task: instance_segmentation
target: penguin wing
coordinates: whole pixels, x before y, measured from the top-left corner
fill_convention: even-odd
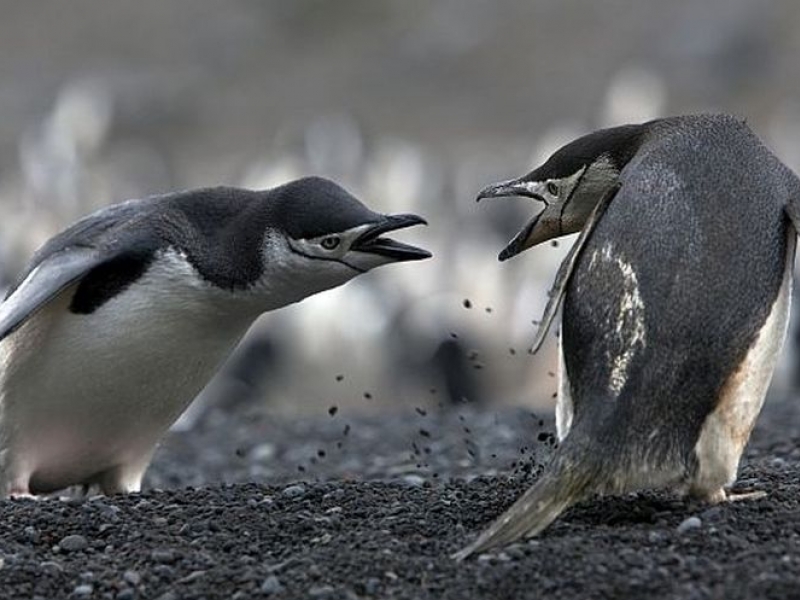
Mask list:
[[[533,343],[530,350],[530,354],[535,354],[541,347],[548,331],[557,312],[566,290],[566,288],[581,252],[592,232],[601,219],[612,199],[620,189],[622,184],[618,183],[605,193],[590,214],[576,241],[559,267],[553,286],[549,293],[549,298],[543,316],[541,320]]]
[[[95,248],[85,247],[72,247],[50,255],[33,268],[27,276],[0,306],[0,341],[11,334],[49,301],[59,294],[66,287],[80,279],[94,268],[108,261],[110,257]]]
[[[149,200],[133,200],[102,209],[80,220],[48,241],[34,256],[28,267],[0,305],[0,341],[12,333],[28,319],[69,285],[82,279],[96,268],[124,256],[132,251],[148,253],[155,250],[155,242],[149,235],[148,221],[150,217],[148,206],[154,204]]]

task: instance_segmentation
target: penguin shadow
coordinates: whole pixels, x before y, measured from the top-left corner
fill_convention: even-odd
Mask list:
[[[550,532],[554,534],[559,532],[565,533],[568,528],[583,528],[596,530],[600,527],[619,529],[634,528],[644,525],[676,525],[689,516],[715,506],[698,500],[652,491],[643,491],[620,496],[594,496],[577,504],[565,511],[564,516],[544,532],[543,536]]]

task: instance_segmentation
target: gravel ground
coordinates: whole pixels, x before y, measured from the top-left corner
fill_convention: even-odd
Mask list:
[[[280,419],[262,414],[210,415],[196,430],[170,436],[161,449],[148,476],[148,491],[128,497],[0,501],[0,598],[228,599],[255,598],[708,598],[788,598],[800,595],[800,447],[800,407],[791,403],[774,403],[766,407],[746,454],[738,487],[768,491],[766,499],[712,507],[688,503],[668,494],[652,493],[590,500],[570,510],[540,537],[457,565],[449,557],[531,484],[552,446],[552,423],[524,410],[435,412],[422,410],[388,416],[358,417],[332,409],[320,418]]]

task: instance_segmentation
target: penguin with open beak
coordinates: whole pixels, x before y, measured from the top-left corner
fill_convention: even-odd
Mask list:
[[[541,532],[567,507],[593,494],[619,494],[642,489],[673,489],[713,503],[736,497],[725,491],[735,480],[740,458],[761,407],[787,330],[796,233],[800,224],[800,180],[768,150],[744,122],[723,114],[667,118],[597,131],[563,146],[540,167],[521,178],[486,187],[478,197],[527,196],[543,202],[546,208],[529,222],[499,256],[503,261],[549,239],[577,231],[581,233],[560,268],[534,345],[537,349],[562,300],[559,394],[556,416],[559,445],[540,479],[469,546],[454,556],[458,558]]]
[[[40,249],[0,307],[0,497],[53,492],[69,486],[98,484],[104,494],[137,491],[159,439],[206,383],[259,315],[301,300],[385,264],[429,258],[428,251],[393,240],[384,234],[426,222],[416,214],[384,215],[372,211],[334,182],[310,176],[264,192],[225,187],[193,190],[121,203],[98,211],[53,237]]]

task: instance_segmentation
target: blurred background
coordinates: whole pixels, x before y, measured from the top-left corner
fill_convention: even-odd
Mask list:
[[[562,143],[596,128],[678,113],[725,110],[742,116],[794,170],[800,169],[800,4],[794,1],[722,0],[655,2],[555,0],[264,0],[0,1],[0,285],[9,285],[41,242],[83,214],[118,200],[219,183],[263,189],[309,173],[332,177],[377,210],[419,212],[431,225],[402,237],[433,250],[435,260],[383,268],[340,288],[262,318],[180,427],[189,428],[209,405],[230,409],[246,406],[291,413],[321,413],[333,406],[372,412],[464,403],[550,405],[555,388],[556,348],[552,338],[535,358],[526,354],[556,269],[572,240],[530,251],[508,263],[498,264],[496,254],[539,206],[522,199],[476,205],[474,195],[483,185],[526,172]],[[785,393],[793,387],[790,358],[775,385]]]

